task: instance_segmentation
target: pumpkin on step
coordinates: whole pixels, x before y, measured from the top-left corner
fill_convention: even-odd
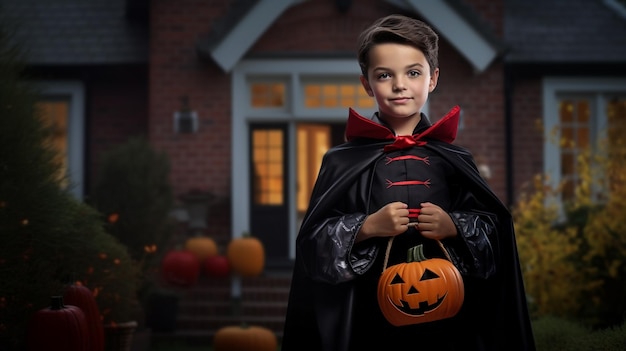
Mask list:
[[[224,278],[229,276],[231,271],[230,266],[228,259],[225,255],[218,255],[207,257],[204,262],[204,270],[207,276],[213,278]]]
[[[395,326],[400,326],[434,321],[452,317],[457,314],[461,307],[464,299],[464,285],[461,275],[454,265],[448,260],[437,258],[425,259],[422,244],[408,250],[407,262],[391,266],[385,269],[379,279],[377,296],[380,309],[387,320]]]
[[[213,351],[276,351],[278,345],[275,333],[266,327],[258,326],[226,326],[218,329],[213,338]]]
[[[197,236],[189,238],[185,241],[184,248],[188,251],[192,252],[197,257],[200,262],[204,261],[208,257],[213,256],[217,254],[218,250],[216,242],[211,238],[207,236]]]
[[[263,245],[259,239],[253,236],[248,233],[244,233],[242,237],[232,239],[229,243],[227,249],[227,255],[232,271],[237,274],[244,277],[255,277],[260,275],[264,269],[265,259],[265,253]]]
[[[161,273],[164,280],[172,285],[181,286],[190,286],[195,285],[198,281],[201,264],[196,255],[189,251],[185,250],[174,250],[168,252],[163,259],[161,266]]]

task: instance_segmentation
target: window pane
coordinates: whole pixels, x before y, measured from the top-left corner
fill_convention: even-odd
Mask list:
[[[360,83],[348,83],[308,83],[304,85],[304,97],[305,107],[310,108],[345,108],[349,107],[360,108],[372,108],[374,105],[374,100],[367,95]]]
[[[568,123],[573,121],[573,105],[571,101],[567,100],[563,100],[560,104],[560,119],[562,123]]]
[[[617,97],[610,100],[607,105],[607,114],[609,126],[608,136],[609,138],[609,144],[613,152],[619,150],[623,150],[626,144],[626,97]]]
[[[576,113],[578,122],[583,124],[587,124],[589,122],[590,110],[589,102],[585,100],[584,100],[576,102],[578,103]]]
[[[315,183],[324,153],[330,148],[331,142],[331,128],[329,125],[317,124],[299,124],[297,127],[297,188],[297,209],[299,213],[304,213],[308,205],[311,192]]]
[[[265,83],[258,83],[251,83],[250,88],[251,106],[255,108],[269,108],[284,107],[285,105],[286,98],[285,94],[286,90],[285,84],[281,82]]]
[[[574,195],[574,190],[580,179],[579,168],[577,163],[579,156],[583,154],[591,145],[591,137],[590,132],[593,119],[591,115],[591,103],[593,96],[578,95],[580,96],[569,96],[560,100],[559,110],[560,132],[561,138],[560,145],[561,178],[564,182],[564,187],[562,195],[564,200],[571,200]]]
[[[69,112],[69,103],[67,100],[51,99],[47,100],[45,99],[39,101],[37,105],[42,117],[44,125],[51,130],[50,138],[46,141],[47,145],[57,152],[55,162],[60,166],[58,172],[58,179],[62,181],[62,186],[67,186],[67,182],[64,178],[67,173],[68,163],[67,148],[68,150],[68,134]]]
[[[563,153],[561,155],[561,174],[567,175],[571,175],[574,174],[576,167],[576,163],[575,165],[576,160],[573,154],[569,154]]]
[[[283,130],[279,129],[260,129],[252,131],[252,142],[254,147],[253,156],[255,203],[261,205],[280,205],[284,203],[283,192],[284,167],[283,152]]]

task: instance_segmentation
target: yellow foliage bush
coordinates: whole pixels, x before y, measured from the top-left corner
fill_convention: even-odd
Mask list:
[[[547,177],[539,175],[535,177],[533,186],[521,196],[512,209],[520,258],[530,307],[534,318],[551,315],[576,319],[595,327],[606,327],[622,324],[626,315],[626,266],[626,153],[623,124],[610,131],[605,145],[597,147],[593,152],[589,150],[578,157],[579,181],[576,185],[574,198],[565,202],[559,207],[554,199],[558,199],[561,189],[548,187]]]

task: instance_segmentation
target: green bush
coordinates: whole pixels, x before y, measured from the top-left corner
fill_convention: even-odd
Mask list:
[[[144,137],[135,137],[107,151],[103,155],[90,203],[108,218],[106,230],[129,248],[132,259],[139,268],[142,277],[139,295],[140,300],[145,303],[148,295],[154,288],[154,275],[158,271],[160,259],[174,232],[174,223],[169,215],[174,206],[173,193],[169,180],[170,163],[167,154],[155,151]]]

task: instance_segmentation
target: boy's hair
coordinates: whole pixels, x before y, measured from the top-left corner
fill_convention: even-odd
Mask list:
[[[367,78],[367,71],[369,67],[369,52],[373,46],[383,43],[394,43],[410,45],[420,50],[424,55],[430,67],[431,75],[438,66],[438,36],[430,26],[419,20],[401,15],[394,14],[379,19],[363,31],[358,38],[358,62],[364,76]]]

